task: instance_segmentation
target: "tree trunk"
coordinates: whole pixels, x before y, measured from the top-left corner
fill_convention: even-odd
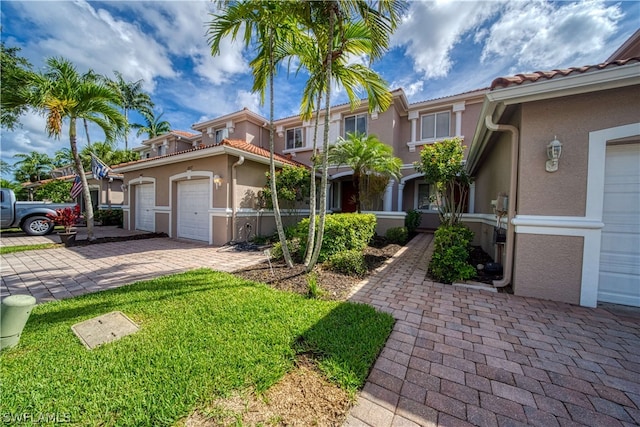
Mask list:
[[[92,151],[90,139],[88,127],[88,121],[84,118],[83,117],[83,122],[86,136],[87,140],[87,144],[90,150]]]
[[[289,268],[293,267],[293,263],[290,255],[282,222],[277,195],[275,167],[274,154],[274,103],[274,94],[273,90],[274,84],[274,79],[273,75],[274,71],[273,46],[273,33],[271,30],[270,34],[269,47],[270,51],[269,56],[270,66],[269,70],[270,100],[270,135],[269,139],[270,147],[270,184],[275,222],[285,262]]]
[[[321,92],[318,96],[316,114],[314,128],[312,155],[313,154],[311,170],[310,195],[310,202],[309,211],[310,209],[309,220],[310,220],[308,233],[307,246],[304,262],[304,266],[308,266],[311,260],[313,253],[315,240],[316,228],[316,171],[317,169],[315,156],[317,155],[317,138],[319,122],[319,118],[321,110],[320,103],[321,105]]]
[[[320,215],[316,240],[313,254],[309,264],[306,269],[307,273],[313,269],[318,260],[323,240],[326,212],[326,190],[328,178],[328,164],[329,132],[331,81],[333,36],[335,15],[334,4],[330,4],[329,21],[329,29],[328,46],[325,71],[326,73],[326,85],[325,108],[324,127],[323,146],[322,169],[320,196]]]
[[[125,142],[125,151],[128,151],[128,135],[129,129],[128,112],[127,108],[123,108],[125,120],[124,138]]]
[[[353,178],[353,182],[355,193],[355,197],[356,211],[357,213],[361,213],[361,207],[360,186],[360,173],[356,171],[354,171]]]
[[[75,162],[76,170],[80,177],[82,185],[82,191],[85,204],[85,217],[87,228],[87,239],[91,241],[95,240],[94,231],[94,215],[90,193],[87,181],[77,147],[76,118],[71,116],[70,121],[70,128],[69,132],[71,152]]]

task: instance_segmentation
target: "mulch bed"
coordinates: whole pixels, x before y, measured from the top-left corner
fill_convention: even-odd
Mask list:
[[[127,241],[134,240],[142,240],[156,238],[165,238],[169,236],[165,233],[148,233],[144,234],[140,234],[125,236],[103,237],[94,239],[90,241],[86,239],[79,240],[75,240],[73,244],[68,246],[85,246],[89,245],[106,243]]]

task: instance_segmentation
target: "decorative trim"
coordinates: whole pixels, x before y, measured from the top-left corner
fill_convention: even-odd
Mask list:
[[[540,227],[558,230],[554,234],[563,234],[562,230],[575,230],[573,229],[583,230],[602,229],[604,225],[600,219],[596,218],[561,216],[548,216],[526,215],[518,215],[512,220],[512,224],[516,226],[516,232],[527,227]]]

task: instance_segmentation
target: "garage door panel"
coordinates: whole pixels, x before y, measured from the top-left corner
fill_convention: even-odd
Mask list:
[[[640,144],[626,144],[628,145],[608,146],[606,150],[605,175],[603,215],[602,220],[605,225],[602,232],[598,299],[602,301],[629,305],[640,306],[640,167]]]
[[[178,226],[177,233],[178,237],[208,242],[211,234],[209,227],[209,207],[210,203],[209,180],[193,180],[178,182],[178,202],[177,211],[178,215],[177,220]]]

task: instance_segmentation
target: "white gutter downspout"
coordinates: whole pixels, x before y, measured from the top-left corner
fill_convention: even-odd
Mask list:
[[[236,176],[236,167],[242,165],[245,160],[244,156],[239,156],[239,160],[232,165],[232,175],[230,195],[232,210],[232,241],[235,241],[236,221],[236,212],[237,210],[235,204],[235,198]]]
[[[517,180],[519,149],[519,131],[515,126],[502,124],[493,124],[491,115],[485,116],[485,124],[488,129],[492,131],[505,132],[503,131],[511,132],[512,136],[511,141],[511,163],[509,196],[508,206],[507,233],[505,249],[506,253],[506,257],[502,280],[493,281],[493,286],[499,288],[504,287],[510,284],[513,271],[513,260],[515,232],[512,222],[515,216],[516,212]]]

